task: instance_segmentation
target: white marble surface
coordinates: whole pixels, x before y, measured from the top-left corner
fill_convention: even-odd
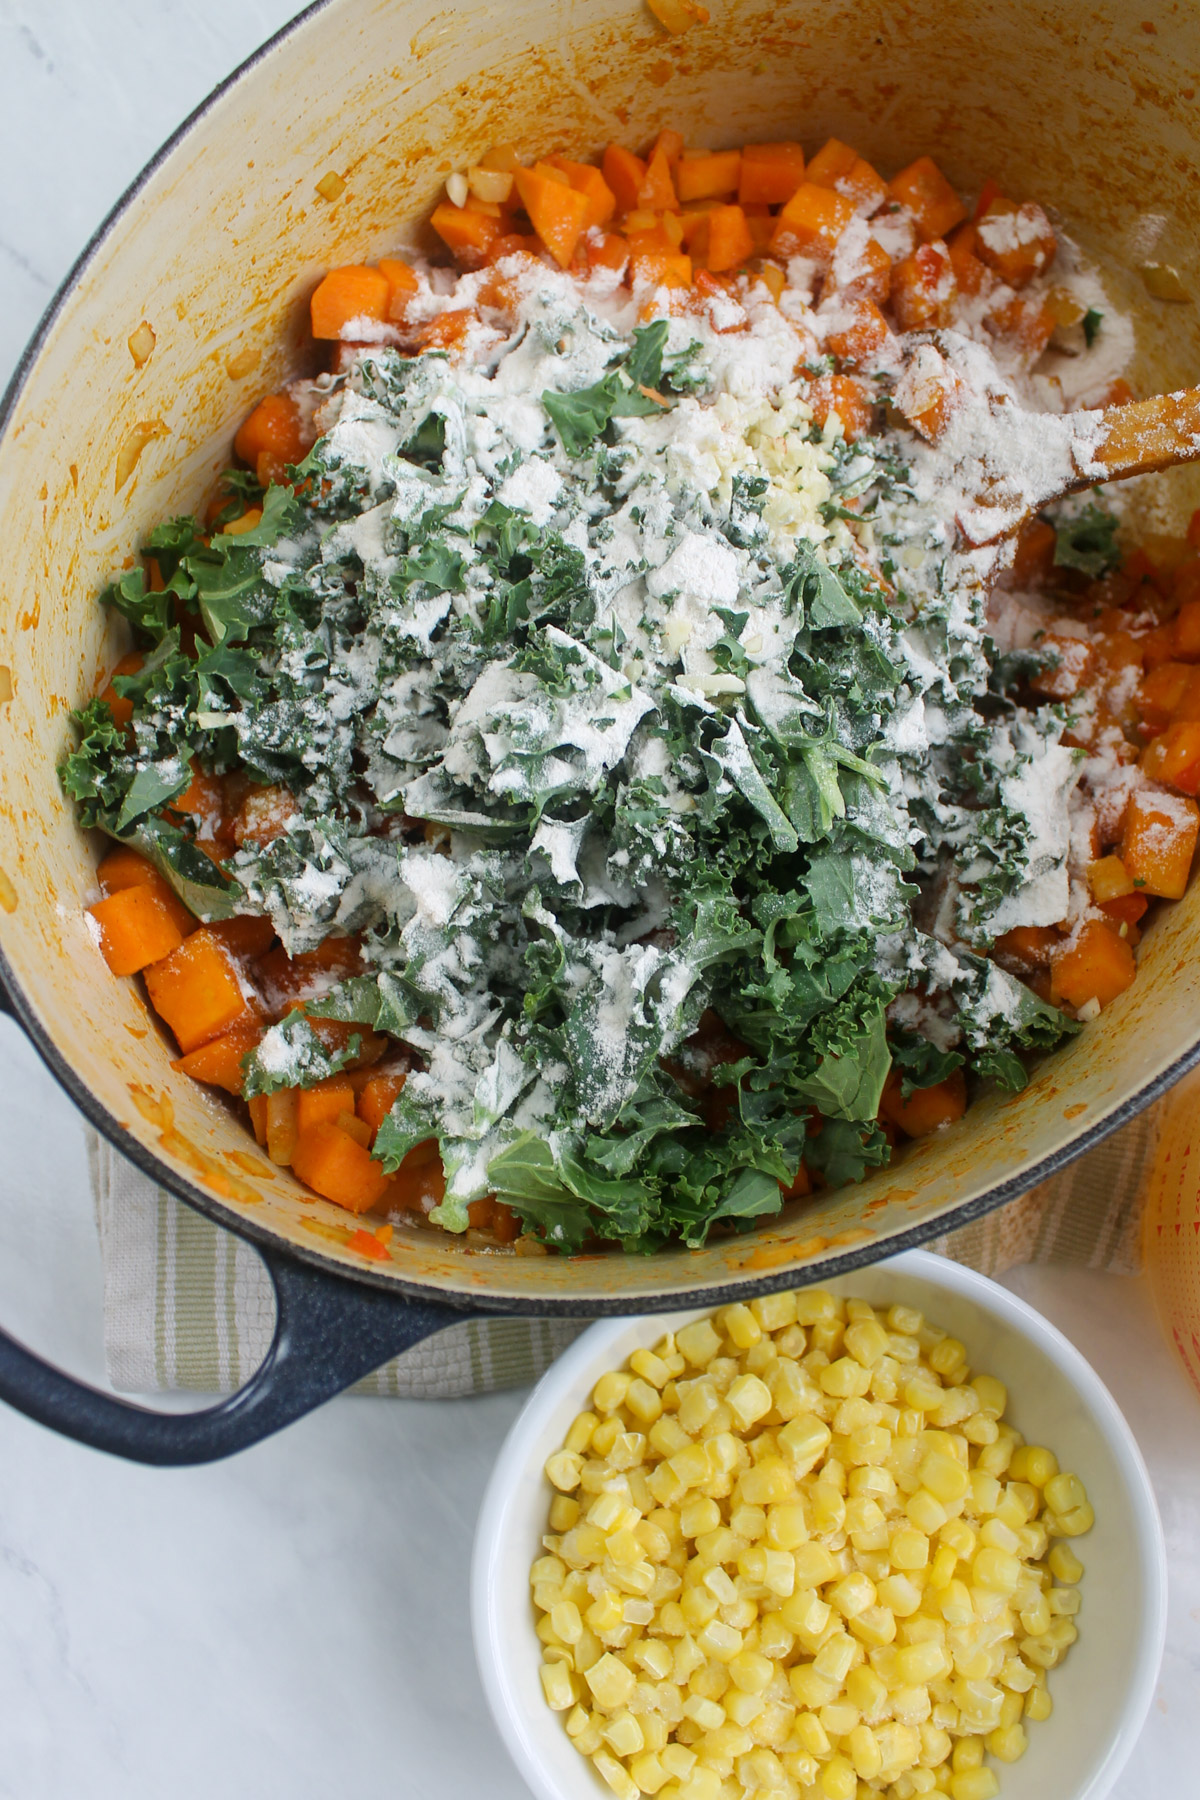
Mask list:
[[[233,1462],[200,1471],[153,1473],[78,1449],[0,1408],[0,1796],[18,1800],[326,1800],[329,1793],[439,1800],[464,1794],[519,1800],[524,1793],[484,1715],[466,1621],[467,1568],[474,1514],[494,1455],[521,1395],[442,1404],[342,1400]],[[293,11],[285,0],[0,0],[0,383],[89,232],[159,142],[213,85]],[[1200,1710],[1200,1406],[1164,1346],[1142,1282],[1034,1269],[1014,1273],[1009,1283],[1057,1322],[1093,1361],[1130,1418],[1152,1471],[1166,1526],[1173,1578],[1168,1647],[1155,1704],[1134,1758],[1115,1791],[1120,1800],[1196,1793]],[[100,1276],[79,1120],[8,1020],[0,1026],[0,1321],[70,1369],[103,1385]]]

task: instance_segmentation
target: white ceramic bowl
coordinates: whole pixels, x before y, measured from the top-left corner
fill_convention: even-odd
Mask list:
[[[1010,1390],[1007,1416],[1029,1441],[1046,1443],[1085,1483],[1097,1517],[1093,1531],[1074,1544],[1085,1564],[1078,1640],[1050,1679],[1055,1708],[1050,1719],[1030,1727],[1027,1755],[1001,1772],[1001,1800],[1102,1800],[1132,1749],[1150,1703],[1162,1654],[1166,1609],[1166,1563],[1161,1527],[1145,1466],[1128,1426],[1106,1388],[1076,1349],[1034,1310],[989,1279],[944,1259],[915,1250],[822,1284],[881,1306],[910,1303],[965,1343],[973,1369],[998,1375]],[[586,1331],[538,1384],[504,1444],[483,1502],[472,1561],[472,1616],[476,1651],[491,1711],[513,1760],[538,1800],[598,1800],[611,1792],[567,1738],[561,1717],[546,1708],[539,1677],[540,1653],[529,1587],[529,1567],[539,1552],[551,1495],[542,1468],[603,1371],[621,1366],[632,1351],[702,1313],[693,1312],[600,1322]]]

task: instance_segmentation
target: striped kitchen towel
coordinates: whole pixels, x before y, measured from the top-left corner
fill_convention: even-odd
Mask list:
[[[214,1393],[231,1391],[246,1382],[266,1353],[274,1327],[271,1281],[254,1249],[172,1198],[95,1133],[89,1132],[89,1150],[105,1281],[105,1340],[109,1376],[115,1388],[136,1393],[179,1388]],[[938,1239],[929,1247],[991,1275],[1032,1260],[1129,1274],[1138,1270],[1142,1177],[1153,1153],[1158,1114],[1153,1107],[1052,1179],[973,1224]],[[443,1330],[358,1383],[355,1392],[389,1397],[448,1398],[531,1384],[585,1327],[586,1320],[472,1319]]]

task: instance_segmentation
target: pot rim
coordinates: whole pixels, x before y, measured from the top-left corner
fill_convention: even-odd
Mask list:
[[[462,1312],[512,1313],[515,1304],[525,1316],[615,1317],[627,1314],[631,1304],[640,1312],[653,1313],[726,1303],[792,1283],[810,1264],[787,1264],[752,1276],[699,1287],[664,1287],[660,1292],[575,1298],[447,1289],[436,1283],[383,1272],[376,1264],[357,1269],[319,1249],[301,1244],[229,1207],[217,1196],[187,1178],[137,1138],[100,1101],[53,1041],[29,1004],[0,945],[0,1010],[9,1010],[55,1078],[84,1116],[129,1160],[178,1199],[247,1242],[285,1252],[325,1272],[414,1299],[428,1299],[432,1294]],[[1129,1121],[1200,1063],[1200,1030],[1194,1045],[1172,1064],[1035,1166],[930,1219],[922,1220],[880,1242],[860,1243],[811,1264],[814,1275],[832,1277],[920,1246],[979,1219],[1053,1175]],[[312,0],[214,87],[163,142],[99,223],[54,293],[18,361],[0,399],[0,439],[2,443],[28,379],[58,318],[103,244],[146,185],[214,106],[308,23],[339,0]]]

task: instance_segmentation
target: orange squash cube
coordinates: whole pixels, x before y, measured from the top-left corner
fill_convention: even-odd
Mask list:
[[[884,1117],[911,1138],[922,1137],[962,1117],[966,1107],[966,1084],[962,1069],[955,1070],[945,1081],[926,1088],[914,1089],[905,1099],[902,1095],[902,1076],[894,1068],[885,1082],[880,1109]]]
[[[147,859],[123,844],[112,851],[102,859],[97,871],[97,880],[104,893],[110,895],[130,887],[143,886],[152,891],[166,909],[177,927],[182,939],[198,928],[199,922],[161,874]]]
[[[837,298],[847,300],[870,300],[880,307],[886,302],[891,291],[892,263],[885,249],[874,238],[868,238],[862,246],[849,269],[837,266],[834,271]]]
[[[1035,583],[1045,579],[1051,571],[1057,544],[1057,535],[1053,526],[1047,520],[1034,516],[1022,527],[1016,541],[1012,569],[1014,579],[1019,583]]]
[[[420,288],[417,276],[408,264],[399,259],[381,258],[378,267],[388,284],[389,292],[386,315],[390,322],[403,322],[407,315],[408,304]]]
[[[275,936],[274,926],[269,916],[239,915],[226,920],[211,923],[206,927],[235,957],[253,960],[262,956],[271,949]]]
[[[1143,751],[1139,760],[1143,772],[1152,779],[1166,784],[1187,795],[1195,796],[1200,788],[1200,721],[1179,721],[1168,726],[1164,732],[1153,738]]]
[[[430,219],[431,225],[460,263],[469,268],[479,267],[484,263],[497,239],[504,235],[506,227],[501,219],[469,206],[460,208],[445,200],[435,208]]]
[[[97,697],[108,705],[114,722],[118,729],[124,730],[130,724],[133,714],[133,702],[128,697],[118,694],[113,684],[116,678],[137,674],[141,669],[145,658],[138,652],[131,652],[121,658],[114,667],[109,681]]]
[[[807,181],[799,187],[780,212],[770,243],[772,254],[788,257],[797,255],[807,257],[825,267],[831,263],[838,241],[855,214],[853,203],[828,189]]]
[[[355,1100],[353,1083],[348,1075],[338,1074],[298,1090],[296,1096],[296,1121],[298,1133],[321,1121],[330,1120],[336,1123],[341,1113],[354,1110]]]
[[[1121,859],[1116,854],[1109,854],[1091,863],[1087,871],[1089,887],[1096,902],[1101,905],[1118,898],[1134,895],[1136,891],[1133,880]]]
[[[707,266],[711,272],[718,273],[736,269],[754,253],[755,244],[741,205],[717,205],[708,214],[708,231]]]
[[[313,442],[305,430],[298,406],[289,394],[282,392],[266,396],[254,409],[239,429],[234,440],[234,450],[238,458],[252,468],[256,468],[259,456],[265,453],[275,458],[281,464],[299,463]]]
[[[647,164],[638,190],[636,204],[640,208],[658,211],[678,211],[680,202],[673,181],[671,164],[664,148],[657,144]]]
[[[700,200],[737,194],[740,185],[742,157],[741,151],[733,150],[708,155],[681,158],[675,168],[675,186],[679,202],[683,205]]]
[[[171,1067],[199,1082],[219,1087],[236,1096],[242,1095],[244,1081],[243,1058],[256,1047],[262,1036],[262,1027],[256,1024],[238,1028],[215,1039],[173,1062]]]
[[[976,222],[974,251],[977,257],[989,267],[1010,287],[1018,290],[1048,267],[1056,251],[1055,233],[1043,209],[1032,201],[1019,205],[1002,197],[996,197]]]
[[[1078,1009],[1094,999],[1104,1008],[1133,982],[1136,970],[1132,949],[1114,926],[1104,921],[1091,919],[1085,922],[1075,939],[1067,941],[1054,957],[1051,966],[1051,998],[1055,1004],[1065,1003]]]
[[[1049,632],[1040,637],[1037,648],[1054,656],[1057,661],[1030,677],[1031,690],[1045,698],[1064,699],[1072,697],[1088,684],[1093,672],[1095,657],[1092,648],[1086,641]]]
[[[388,1191],[389,1181],[380,1164],[373,1160],[368,1150],[334,1122],[323,1120],[298,1133],[291,1157],[292,1171],[319,1195],[355,1214],[363,1213],[379,1202]]]
[[[693,267],[691,256],[659,250],[637,250],[631,246],[630,274],[632,285],[651,284],[657,288],[679,289],[691,287]]]
[[[996,951],[1032,969],[1044,969],[1049,967],[1053,955],[1061,941],[1060,933],[1053,927],[1020,926],[1012,929],[998,938],[995,944]]]
[[[1034,362],[1046,348],[1055,328],[1054,312],[1047,304],[1015,296],[988,314],[984,324],[995,336],[1005,339],[1027,364]]]
[[[515,183],[523,204],[539,237],[561,268],[569,266],[590,209],[588,197],[551,174],[541,175],[535,170],[518,169],[515,174]]]
[[[310,302],[312,337],[319,339],[361,338],[360,322],[381,323],[387,320],[391,289],[387,278],[376,268],[350,264],[333,270],[317,285]]]
[[[859,299],[847,310],[849,316],[846,323],[825,336],[824,347],[841,362],[854,367],[870,364],[887,343],[891,335],[889,326],[878,306],[871,299]]]
[[[957,291],[953,265],[944,242],[931,242],[920,245],[913,254],[897,263],[892,271],[891,302],[901,331],[908,331],[944,326],[949,322]]]
[[[167,956],[185,941],[169,907],[150,885],[140,884],[121,888],[87,909],[99,929],[99,948],[111,972],[119,976],[134,974]]]
[[[1172,643],[1175,655],[1180,661],[1189,662],[1200,660],[1200,600],[1190,600],[1181,606],[1172,623]]]
[[[1175,794],[1138,790],[1129,798],[1120,848],[1121,859],[1138,889],[1146,895],[1179,900],[1184,894],[1200,827],[1200,809],[1194,800]]]
[[[357,1099],[357,1111],[359,1118],[368,1125],[373,1139],[380,1126],[402,1091],[407,1077],[407,1071],[400,1070],[374,1072],[364,1083]]]
[[[270,1160],[280,1166],[290,1166],[297,1139],[297,1105],[298,1089],[285,1087],[266,1096],[266,1147]]]
[[[958,289],[961,294],[973,297],[981,293],[995,279],[986,266],[975,253],[976,241],[976,230],[973,224],[964,223],[953,232],[947,241],[948,252],[950,256]]]
[[[548,161],[566,174],[571,187],[585,197],[587,208],[584,217],[584,231],[606,225],[616,211],[616,198],[599,168],[591,164],[582,163],[555,156]]]
[[[174,1034],[184,1055],[239,1025],[249,1025],[259,1014],[253,994],[248,992],[233,955],[210,930],[202,926],[162,959],[145,968],[145,980],[152,1004]]]
[[[647,165],[642,159],[617,144],[610,144],[605,151],[602,160],[603,177],[615,197],[618,208],[624,212],[634,210],[639,204],[638,195],[645,177]]]
[[[912,214],[920,237],[927,243],[946,238],[947,233],[966,218],[966,209],[957,193],[929,156],[922,156],[896,175],[887,186],[892,197]]]
[[[442,1201],[445,1191],[445,1179],[438,1140],[428,1140],[410,1150],[392,1180],[389,1200],[405,1210],[428,1212]]]
[[[852,148],[832,137],[808,164],[807,179],[815,184],[829,187],[852,201],[856,208],[873,211],[888,197],[888,187],[876,170]]]
[[[754,204],[783,205],[789,200],[803,181],[805,173],[805,159],[801,144],[790,141],[744,146],[742,150],[738,197],[739,203],[745,206]]]
[[[814,422],[822,428],[830,415],[835,413],[841,422],[846,442],[852,442],[869,431],[873,415],[873,397],[863,383],[848,376],[835,374],[818,378],[812,384],[806,397],[811,408]]]

